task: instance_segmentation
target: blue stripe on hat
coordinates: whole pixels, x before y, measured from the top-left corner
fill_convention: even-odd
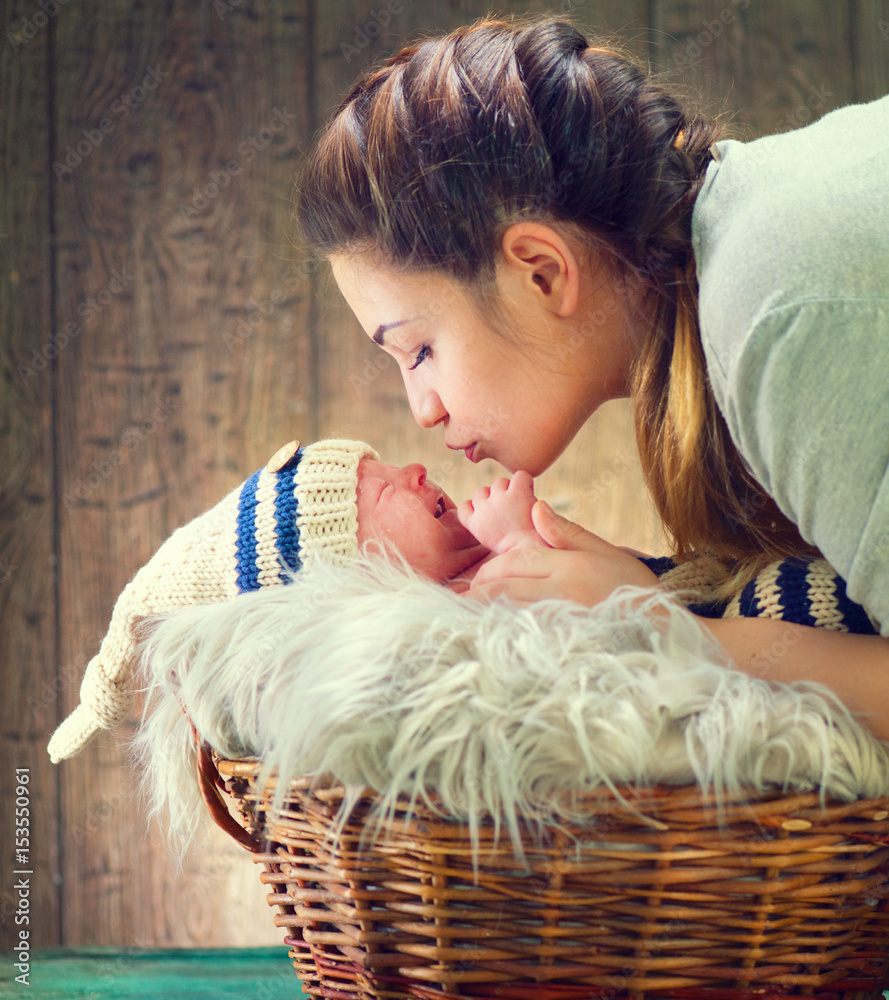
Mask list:
[[[280,566],[279,579],[285,584],[291,582],[290,574],[301,570],[302,563],[299,553],[299,533],[296,522],[298,510],[298,503],[295,493],[294,482],[302,452],[297,453],[297,460],[290,463],[276,475],[275,513],[276,529],[276,544]]]
[[[239,593],[254,591],[260,589],[258,574],[255,520],[257,502],[256,495],[261,469],[244,482],[239,499],[236,527],[236,554],[237,584]]]

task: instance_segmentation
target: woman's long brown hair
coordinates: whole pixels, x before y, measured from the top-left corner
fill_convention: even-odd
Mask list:
[[[709,384],[698,323],[697,288],[691,238],[692,209],[721,126],[713,120],[689,114],[678,99],[617,49],[593,44],[564,17],[509,22],[489,20],[411,45],[358,78],[306,161],[297,182],[295,219],[304,246],[319,257],[370,250],[394,267],[442,273],[461,281],[483,304],[489,299],[504,229],[520,219],[569,224],[600,253],[604,249],[625,279],[644,283],[647,325],[632,382],[638,448],[647,483],[679,558],[713,555],[746,577],[771,559],[812,551],[747,470],[729,434]]]

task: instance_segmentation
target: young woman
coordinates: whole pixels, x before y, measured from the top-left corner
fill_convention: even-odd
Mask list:
[[[340,288],[368,335],[399,362],[413,413],[422,427],[443,427],[446,446],[537,475],[552,463],[602,401],[627,394],[634,399],[638,447],[649,487],[681,561],[711,555],[731,566],[736,587],[776,558],[822,554],[847,582],[848,590],[889,633],[889,101],[839,109],[806,129],[745,144],[724,140],[716,123],[687,114],[679,102],[620,53],[593,45],[564,19],[508,23],[488,21],[410,46],[358,79],[307,162],[299,182],[296,217],[307,247],[330,260]],[[889,639],[820,630],[763,618],[706,621],[743,670],[770,678],[824,681],[854,710],[867,712],[874,732],[889,738]],[[536,504],[533,525],[552,547],[529,558],[521,548],[497,557],[479,570],[474,591],[528,601],[557,595],[592,605],[622,583],[653,584],[656,578],[639,560]]]

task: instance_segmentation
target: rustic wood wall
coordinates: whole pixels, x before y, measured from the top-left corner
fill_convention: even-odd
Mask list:
[[[397,375],[363,337],[323,270],[313,274],[294,261],[287,239],[291,169],[343,89],[366,63],[420,33],[455,27],[487,12],[482,0],[168,0],[163,5],[139,0],[8,0],[3,9],[0,72],[2,186],[0,190],[2,519],[0,523],[0,647],[2,654],[0,921],[5,947],[13,938],[17,900],[11,870],[15,768],[29,768],[32,944],[216,945],[278,942],[256,873],[239,849],[211,832],[177,879],[158,830],[148,824],[118,738],[102,737],[80,757],[53,768],[44,751],[47,735],[76,702],[80,675],[107,625],[110,608],[126,581],[172,529],[212,504],[287,440],[338,434],[370,438],[391,461],[421,459],[456,497],[495,476],[493,462],[471,468],[413,425]],[[743,136],[796,127],[835,107],[889,92],[889,0],[533,0],[498,5],[505,12],[570,10],[591,29],[619,33],[642,58],[704,95],[709,108],[730,113]],[[616,542],[662,552],[662,542],[642,488],[625,404],[605,406],[539,488],[556,506]]]

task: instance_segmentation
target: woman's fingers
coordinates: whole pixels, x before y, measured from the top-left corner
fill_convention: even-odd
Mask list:
[[[608,542],[577,524],[555,513],[545,501],[537,501],[532,510],[532,520],[534,527],[545,542],[553,548],[576,551],[603,552],[613,548]]]
[[[567,599],[589,607],[596,605],[619,587],[626,585],[654,587],[658,578],[641,561],[593,534],[556,515],[545,505],[538,503],[533,510],[535,528],[551,547],[530,547],[513,549],[482,564],[475,577],[468,595],[485,599],[503,595],[522,603],[553,598]]]
[[[473,582],[471,588],[464,592],[467,597],[483,602],[491,601],[499,597],[506,597],[519,605],[529,605],[543,599],[541,592],[540,581],[522,578],[505,578],[486,584],[479,585]],[[550,594],[551,597],[557,597],[557,594]]]
[[[512,549],[492,559],[481,566],[476,575],[473,585],[485,584],[506,578],[519,578],[542,579],[550,575],[553,570],[553,563],[547,557],[553,550],[541,547],[521,547]]]

